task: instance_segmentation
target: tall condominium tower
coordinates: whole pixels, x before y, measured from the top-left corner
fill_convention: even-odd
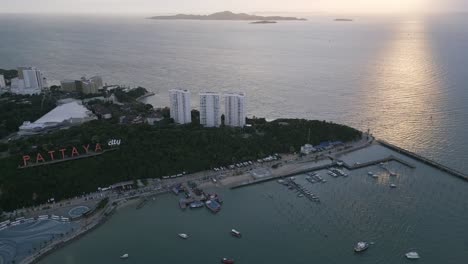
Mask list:
[[[174,119],[175,123],[182,124],[191,123],[191,109],[190,98],[191,96],[189,90],[173,89],[169,90],[170,104],[170,116]]]
[[[246,119],[245,102],[245,93],[230,93],[224,94],[225,102],[225,125],[235,127],[241,127],[245,126]]]
[[[200,123],[206,127],[219,127],[221,123],[220,114],[220,95],[217,93],[209,92],[200,93]]]

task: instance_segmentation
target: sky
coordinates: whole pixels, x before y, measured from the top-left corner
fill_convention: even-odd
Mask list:
[[[390,13],[427,13],[468,11],[468,0],[0,0],[0,13],[125,13],[129,14],[138,13],[152,14],[171,13],[191,13],[202,14],[227,10],[250,13],[259,12],[272,12],[327,13],[365,13],[369,14]]]

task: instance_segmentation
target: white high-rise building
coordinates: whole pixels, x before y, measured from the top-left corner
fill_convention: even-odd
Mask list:
[[[6,88],[6,83],[3,75],[0,74],[0,90],[2,90]]]
[[[18,70],[19,79],[22,79],[24,82],[24,88],[27,89],[38,89],[42,90],[44,87],[43,80],[44,78],[41,72],[41,71],[34,67],[19,67]]]
[[[190,102],[191,96],[190,92],[188,90],[176,89],[169,90],[170,104],[170,117],[174,119],[175,123],[182,124],[191,123],[191,106]]]
[[[211,92],[200,93],[200,124],[206,127],[219,127],[221,123],[220,108],[220,94]]]
[[[11,79],[11,92],[19,94],[36,94],[41,93],[42,89],[46,86],[44,78],[40,70],[34,67],[18,67],[18,78]]]
[[[225,125],[235,127],[241,127],[245,126],[246,119],[245,102],[245,93],[230,93],[224,94],[225,104]]]

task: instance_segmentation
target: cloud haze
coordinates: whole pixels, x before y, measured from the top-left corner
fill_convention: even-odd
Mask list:
[[[205,13],[227,10],[238,12],[319,12],[342,13],[389,13],[466,11],[468,10],[468,1],[464,0],[286,0],[182,0],[0,0],[0,13],[130,13],[173,13],[182,12]]]

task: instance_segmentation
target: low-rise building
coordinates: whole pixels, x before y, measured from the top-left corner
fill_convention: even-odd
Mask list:
[[[316,149],[310,144],[306,144],[303,146],[301,146],[301,150],[300,150],[302,154],[308,155],[309,154],[316,151]]]
[[[70,92],[80,92],[86,94],[94,94],[99,92],[99,90],[103,89],[103,82],[101,77],[99,76],[94,76],[89,79],[85,77],[83,77],[79,80],[65,80],[61,81],[61,86],[63,91]]]
[[[20,126],[18,134],[23,135],[30,135],[37,134],[48,131],[61,128],[66,127],[83,124],[85,122],[97,119],[95,115],[92,112],[82,105],[80,101],[75,101],[67,103],[58,106],[34,122],[26,121]]]

